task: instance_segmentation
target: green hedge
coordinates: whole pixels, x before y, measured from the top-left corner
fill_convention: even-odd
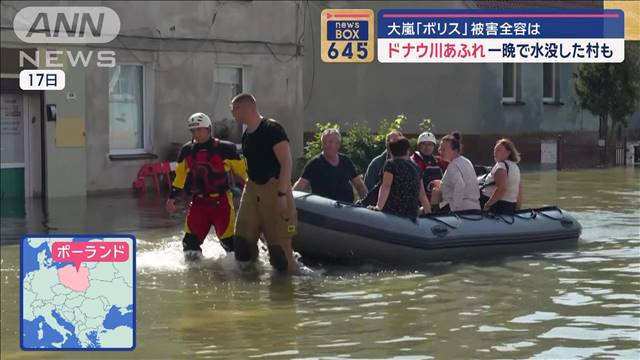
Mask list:
[[[377,130],[373,131],[367,124],[357,123],[345,125],[346,131],[335,123],[316,123],[316,131],[312,140],[308,142],[305,148],[305,162],[321,153],[322,147],[320,138],[323,131],[328,128],[335,128],[339,129],[342,135],[342,141],[341,152],[349,156],[353,161],[359,174],[364,173],[371,160],[385,150],[385,138],[388,133],[393,130],[403,131],[402,127],[407,121],[407,117],[401,114],[391,121],[384,119],[380,124]],[[429,131],[433,128],[431,119],[423,119],[418,126],[419,132]],[[416,148],[416,138],[410,138],[412,149]]]

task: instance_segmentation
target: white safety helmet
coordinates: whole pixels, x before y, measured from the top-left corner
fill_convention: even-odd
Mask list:
[[[417,143],[419,144],[425,142],[430,142],[434,144],[435,145],[437,145],[437,141],[436,138],[433,133],[427,131],[425,132],[424,132],[419,135]]]
[[[203,113],[200,112],[192,114],[187,121],[188,129],[191,130],[198,128],[211,128],[212,124],[211,120],[208,115],[207,115]]]

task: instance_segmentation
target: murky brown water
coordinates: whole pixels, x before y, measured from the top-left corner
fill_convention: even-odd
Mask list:
[[[88,358],[88,353],[22,353],[18,346],[18,310],[19,250],[16,239],[26,232],[42,232],[46,226],[53,233],[88,232],[130,232],[138,237],[137,348],[134,353],[92,353],[90,358],[317,358],[321,357],[418,359],[433,358],[546,358],[550,359],[615,358],[640,359],[640,170],[628,169],[541,171],[524,174],[527,206],[556,204],[573,213],[583,226],[583,236],[578,250],[530,255],[460,264],[435,264],[412,270],[383,270],[372,267],[349,268],[339,267],[314,268],[315,274],[289,278],[272,275],[268,265],[255,275],[241,275],[216,243],[208,242],[204,252],[209,258],[201,269],[186,269],[181,260],[181,215],[170,218],[163,214],[162,201],[149,199],[139,202],[127,196],[56,201],[48,204],[50,216],[42,215],[41,206],[28,205],[29,219],[2,219],[1,292],[2,359],[23,358]]]

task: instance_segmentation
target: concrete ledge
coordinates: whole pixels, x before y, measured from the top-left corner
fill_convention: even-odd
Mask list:
[[[522,106],[526,105],[526,103],[522,101],[504,101],[503,99],[502,104],[502,105],[509,106]]]
[[[117,154],[119,155],[111,154],[109,155],[109,159],[112,161],[121,161],[132,160],[153,159],[157,159],[158,155],[150,153],[145,153],[143,154]]]
[[[545,105],[556,106],[560,106],[565,105],[565,103],[561,101],[557,100],[544,100],[543,103]]]

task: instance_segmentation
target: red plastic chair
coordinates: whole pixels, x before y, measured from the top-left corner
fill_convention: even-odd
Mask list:
[[[171,167],[169,162],[161,162],[157,163],[152,163],[152,170],[155,177],[157,180],[158,175],[162,175],[167,185],[169,191],[171,191],[171,176],[170,178]],[[156,179],[156,187],[159,193],[159,184]]]
[[[146,190],[146,183],[145,181],[147,177],[152,177],[153,179],[157,194],[160,193],[160,184],[159,177],[160,175],[164,176],[169,192],[171,189],[171,179],[170,177],[171,167],[169,162],[159,162],[157,163],[151,163],[142,165],[138,172],[136,180],[133,181],[132,185],[133,189],[137,192],[144,193]]]

